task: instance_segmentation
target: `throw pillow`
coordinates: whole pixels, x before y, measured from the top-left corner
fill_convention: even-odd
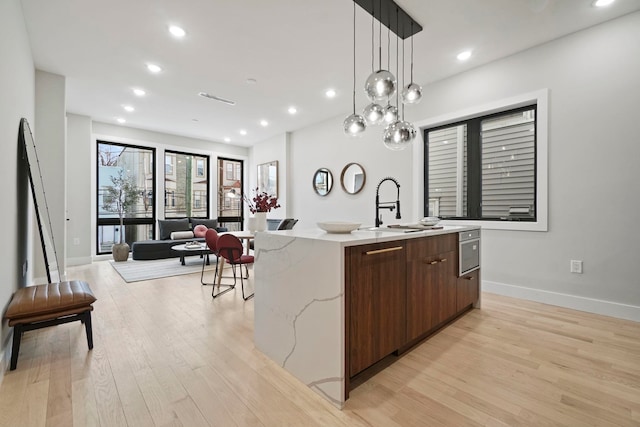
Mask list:
[[[205,237],[206,233],[208,229],[205,225],[201,224],[199,224],[195,226],[193,230],[193,233],[195,237]]]
[[[158,219],[159,235],[160,240],[167,240],[171,238],[171,233],[175,231],[191,231],[188,218],[183,218],[185,219],[159,220]]]
[[[170,234],[170,236],[171,240],[190,239],[194,238],[194,233],[191,231],[175,231]]]
[[[190,218],[192,230],[193,228],[194,230],[197,225],[203,225],[207,227],[208,228],[216,229],[218,225],[217,219],[212,219],[194,218]]]

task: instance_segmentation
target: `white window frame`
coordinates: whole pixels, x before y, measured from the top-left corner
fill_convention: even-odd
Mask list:
[[[548,89],[542,89],[536,91],[498,100],[459,111],[415,122],[415,126],[421,129],[413,146],[413,165],[414,175],[413,197],[417,202],[414,206],[414,217],[420,218],[424,216],[424,149],[423,132],[425,128],[430,128],[454,123],[474,117],[491,114],[529,105],[533,103],[537,104],[536,153],[536,221],[531,222],[511,221],[473,220],[442,220],[441,225],[470,225],[479,226],[485,229],[548,232],[548,116],[549,112],[548,103]]]

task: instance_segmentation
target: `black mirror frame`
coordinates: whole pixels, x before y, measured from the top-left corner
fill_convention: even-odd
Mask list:
[[[316,194],[322,197],[327,196],[331,191],[333,187],[334,182],[333,175],[328,168],[318,168],[314,174],[312,180],[312,186]],[[326,173],[327,177],[327,188],[326,193],[322,194],[317,186],[316,179],[319,173]]]
[[[34,140],[27,119],[22,118],[20,122],[18,141],[22,151],[22,157],[28,172],[28,176],[35,209],[35,212],[46,272],[48,282],[52,284],[52,271],[57,274],[56,282],[61,280],[61,275],[49,212],[45,190]]]

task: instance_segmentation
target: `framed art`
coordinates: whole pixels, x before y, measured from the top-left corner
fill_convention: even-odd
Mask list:
[[[258,192],[265,192],[278,198],[278,160],[257,165],[257,182]]]

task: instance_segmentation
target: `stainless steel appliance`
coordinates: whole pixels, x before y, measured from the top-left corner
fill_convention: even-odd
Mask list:
[[[480,229],[461,232],[459,232],[459,276],[462,276],[470,272],[480,268]]]

